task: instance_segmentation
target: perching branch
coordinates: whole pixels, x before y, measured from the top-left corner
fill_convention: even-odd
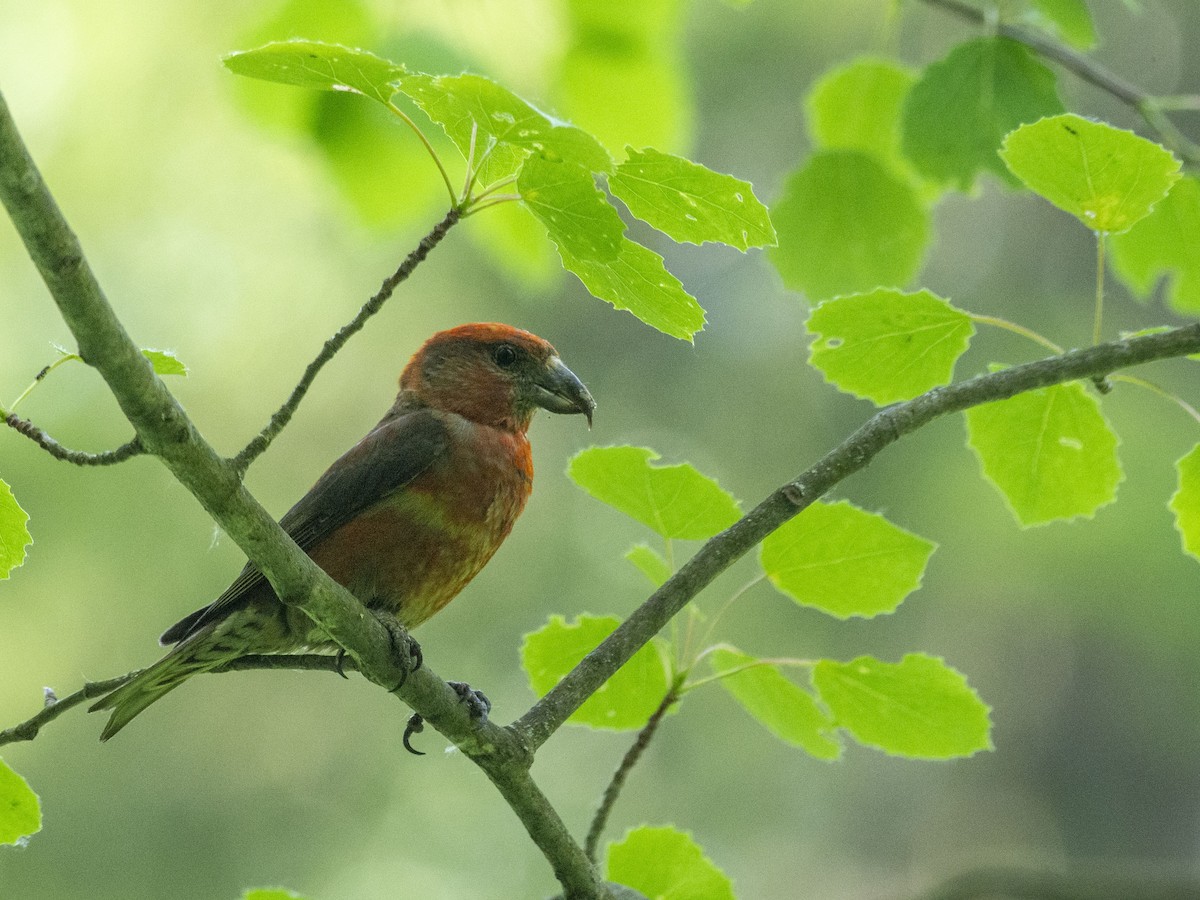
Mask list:
[[[1164,144],[1180,156],[1191,167],[1200,167],[1200,146],[1186,137],[1175,125],[1157,98],[1102,66],[1091,57],[1056,41],[1038,30],[1022,26],[1000,22],[994,25],[996,33],[1025,45],[1042,57],[1061,66],[1085,81],[1101,89],[1136,111],[1157,134]],[[983,9],[958,0],[923,0],[926,4],[952,13],[965,20],[981,26],[990,24],[989,14]]]
[[[86,262],[81,248],[34,164],[0,93],[0,197],[78,345],[79,357],[102,375],[145,450],[159,458],[265,575],[282,602],[302,609],[340,645],[368,679],[395,694],[481,766],[508,801],[554,869],[568,898],[597,898],[604,890],[592,865],[527,772],[533,757],[510,729],[472,720],[454,690],[425,665],[409,675],[408,660],[398,658],[387,630],[353,595],[330,579],[294,542],[243,486],[239,466],[220,457],[203,438],[124,329]],[[446,228],[456,219],[452,212]]]
[[[710,540],[585,659],[511,727],[534,752],[586,700],[719,574],[759,544],[763,539],[853,473],[863,468],[889,444],[942,416],[1040,388],[1075,380],[1101,378],[1126,367],[1200,351],[1200,323],[1157,334],[1115,341],[1065,353],[930,391],[914,399],[881,410],[845,441],[796,478],[780,487],[739,521]]]
[[[398,285],[409,277],[413,271],[462,217],[462,208],[453,205],[443,219],[426,235],[392,275],[385,279],[377,293],[364,304],[355,317],[324,343],[320,352],[306,368],[301,379],[285,403],[274,413],[269,422],[253,440],[234,457],[233,464],[239,473],[244,474],[249,465],[264,451],[288,423],[319,372],[336,354],[354,334],[363,328],[367,320],[379,311]]]

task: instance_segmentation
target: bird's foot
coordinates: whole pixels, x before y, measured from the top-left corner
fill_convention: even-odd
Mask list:
[[[447,683],[459,697],[461,702],[467,705],[468,712],[472,719],[482,723],[486,721],[491,709],[491,702],[483,692],[473,689],[466,683],[451,681]],[[424,729],[424,718],[418,713],[413,713],[408,720],[403,736],[403,747],[414,755],[425,755],[423,751],[416,750],[410,743],[412,736],[421,733]]]
[[[411,673],[417,671],[423,665],[423,653],[420,645],[393,615],[374,609],[369,610],[386,632],[393,655],[400,660],[404,674],[396,685],[390,689],[393,693],[403,687]]]
[[[469,684],[462,682],[449,681],[449,685],[458,695],[461,702],[465,703],[472,718],[485,723],[493,705],[483,692],[471,688]]]

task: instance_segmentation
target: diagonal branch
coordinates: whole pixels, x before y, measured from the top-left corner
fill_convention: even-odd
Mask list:
[[[80,357],[102,375],[145,450],[159,458],[265,575],[281,600],[306,612],[355,660],[364,676],[398,696],[481,766],[505,797],[552,866],[568,897],[595,898],[603,891],[593,867],[528,773],[533,756],[510,729],[473,721],[455,691],[425,665],[408,676],[406,660],[398,659],[386,629],[346,590],[331,580],[294,542],[246,489],[235,464],[220,457],[201,435],[126,332],[89,268],[80,246],[30,156],[0,94],[0,198],[77,343]]]
[[[914,399],[879,411],[849,438],[792,481],[779,488],[730,528],[711,539],[602,643],[512,726],[530,749],[536,751],[571,714],[718,575],[760,543],[767,536],[851,474],[865,467],[883,448],[941,416],[1036,389],[1075,380],[1101,378],[1122,368],[1200,351],[1199,323],[1161,333],[1116,341],[1072,351],[930,391]]]

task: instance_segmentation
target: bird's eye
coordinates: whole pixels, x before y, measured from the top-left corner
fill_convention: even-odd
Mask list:
[[[510,344],[500,344],[493,352],[493,358],[496,364],[502,368],[509,368],[517,361],[517,352]]]

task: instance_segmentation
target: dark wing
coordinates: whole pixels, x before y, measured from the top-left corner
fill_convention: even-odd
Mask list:
[[[391,412],[364,438],[335,462],[306,494],[280,519],[280,524],[302,549],[309,550],[342,525],[420,476],[446,451],[449,439],[445,424],[429,409]],[[249,561],[235,581],[211,604],[191,614],[170,627],[159,639],[163,644],[178,643],[207,623],[219,620],[245,605],[255,593],[269,587],[263,574]]]

